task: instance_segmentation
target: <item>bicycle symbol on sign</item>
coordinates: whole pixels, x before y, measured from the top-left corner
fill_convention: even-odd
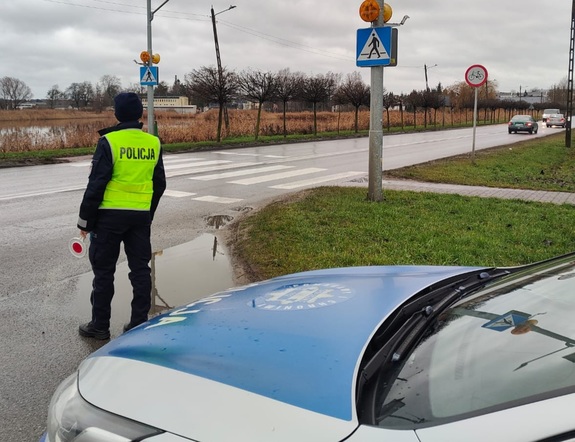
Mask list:
[[[487,70],[483,66],[479,65],[473,65],[466,70],[465,78],[466,82],[472,87],[478,87],[483,85],[487,80]]]
[[[469,76],[469,80],[473,81],[476,80],[483,80],[484,76],[483,72],[480,70],[474,70],[470,72]]]

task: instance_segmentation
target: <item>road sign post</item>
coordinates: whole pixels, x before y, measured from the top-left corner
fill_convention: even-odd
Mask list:
[[[478,91],[479,87],[487,82],[488,73],[485,67],[481,65],[476,64],[469,67],[465,74],[465,80],[469,86],[475,89],[473,121],[472,151],[472,164],[475,160],[475,141],[476,135],[477,113]]]
[[[383,86],[384,66],[397,66],[397,29],[391,26],[399,26],[403,25],[408,16],[404,16],[401,23],[394,23],[386,28],[385,23],[389,21],[392,15],[392,7],[382,0],[364,0],[359,9],[360,16],[363,20],[372,24],[372,28],[358,29],[357,34],[356,66],[371,68],[370,101],[369,161],[368,200],[373,201],[383,201],[382,183],[383,167]]]
[[[356,62],[357,66],[369,66],[371,70],[370,99],[370,128],[369,133],[368,200],[379,202],[383,200],[382,178],[383,162],[383,65],[390,64],[391,34],[384,26],[385,21],[391,19],[391,7],[385,4],[383,0],[364,0],[359,9],[360,16],[363,20],[372,24],[371,28],[357,30],[357,55]]]

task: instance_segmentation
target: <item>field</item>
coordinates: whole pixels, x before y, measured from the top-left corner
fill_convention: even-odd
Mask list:
[[[95,146],[98,139],[97,130],[117,123],[111,110],[98,113],[73,110],[32,110],[0,111],[0,153],[83,148]],[[196,114],[180,114],[173,111],[156,111],[155,115],[158,127],[158,134],[164,144],[187,143],[216,140],[218,117],[218,109]],[[453,111],[449,109],[444,110],[412,113],[396,111],[384,112],[383,119],[384,130],[404,130],[418,128],[438,128],[453,127],[472,124],[472,113],[468,110]],[[229,110],[229,132],[223,125],[222,132],[224,138],[255,137],[257,110]],[[332,132],[353,132],[355,128],[355,115],[353,111],[344,112],[317,112],[317,133]],[[314,118],[312,112],[288,112],[286,116],[286,129],[288,134],[310,135],[314,133]],[[283,114],[279,112],[263,112],[261,118],[259,136],[283,135]],[[359,111],[358,122],[358,131],[365,131],[369,129],[369,112],[367,108]],[[479,117],[492,122],[496,120],[501,121],[502,115],[480,113]],[[147,124],[147,117],[145,113],[142,121]]]

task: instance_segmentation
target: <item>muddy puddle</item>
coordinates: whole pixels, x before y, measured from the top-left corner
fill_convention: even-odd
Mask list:
[[[151,261],[152,275],[152,306],[150,317],[176,307],[187,304],[193,301],[234,286],[233,269],[226,251],[213,234],[204,234],[192,241],[154,253]],[[128,322],[130,317],[130,304],[132,297],[132,291],[128,275],[129,270],[126,261],[117,266],[115,282],[115,293],[112,303],[111,331],[113,335],[120,332],[124,323]],[[91,306],[89,300],[93,274],[89,272],[80,276],[77,284],[76,309],[84,320],[89,320],[91,316]]]

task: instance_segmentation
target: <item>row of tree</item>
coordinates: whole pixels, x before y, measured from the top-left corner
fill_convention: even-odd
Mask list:
[[[287,134],[285,113],[290,110],[312,110],[314,115],[314,133],[317,133],[317,110],[331,110],[336,105],[338,109],[355,110],[355,130],[358,131],[358,114],[361,107],[368,107],[370,102],[370,87],[364,83],[359,72],[350,73],[344,79],[341,74],[329,73],[310,76],[285,69],[275,72],[247,70],[241,72],[210,66],[197,69],[185,75],[183,83],[176,76],[172,87],[162,81],[155,89],[155,96],[187,96],[190,102],[202,107],[213,105],[219,107],[217,137],[220,142],[224,121],[228,130],[227,108],[240,100],[255,103],[258,110],[254,137],[258,138],[261,112],[264,108],[274,111],[281,107],[284,117],[283,135]],[[394,108],[413,113],[423,109],[425,127],[432,118],[435,125],[438,110],[443,108],[468,109],[474,106],[474,90],[463,81],[443,89],[441,83],[432,89],[414,90],[408,94],[397,95],[384,90],[384,106],[389,124],[389,111]],[[146,88],[133,84],[124,89],[118,77],[105,74],[95,86],[91,82],[73,83],[63,91],[55,84],[46,94],[47,107],[55,108],[64,101],[74,108],[89,108],[99,111],[112,105],[114,96],[122,90],[129,90],[143,94]],[[545,102],[531,104],[521,99],[498,100],[497,82],[489,81],[479,89],[478,108],[486,110],[502,109],[510,115],[514,112],[527,110],[531,105],[535,109],[554,107],[562,108],[566,100],[566,83],[552,86]],[[0,109],[15,109],[31,97],[30,88],[21,81],[10,77],[2,77],[0,81]]]
[[[65,102],[72,107],[79,109],[89,107],[95,110],[99,110],[112,105],[114,96],[122,90],[121,82],[118,77],[109,75],[104,75],[94,87],[91,82],[73,83],[64,90],[60,90],[58,85],[53,85],[47,93],[45,102],[49,108],[55,108]],[[10,77],[2,77],[0,80],[0,109],[17,109],[23,104],[33,98],[31,89],[22,81],[16,78]]]

